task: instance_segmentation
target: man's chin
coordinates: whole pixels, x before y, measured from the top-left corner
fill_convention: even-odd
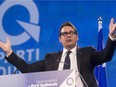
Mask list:
[[[74,48],[74,45],[73,44],[69,44],[65,47],[70,48],[72,48],[70,49]]]
[[[73,46],[75,44],[69,43],[68,42],[67,46]]]

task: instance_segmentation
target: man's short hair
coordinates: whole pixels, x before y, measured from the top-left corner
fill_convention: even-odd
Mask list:
[[[61,36],[61,31],[64,26],[69,26],[73,28],[75,32],[76,36],[77,35],[77,31],[75,26],[70,22],[64,22],[61,26],[59,32],[59,36]]]

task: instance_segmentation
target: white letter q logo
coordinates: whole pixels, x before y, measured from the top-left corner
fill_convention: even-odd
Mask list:
[[[16,0],[10,1],[7,0],[3,2],[0,7],[0,40],[4,41],[6,38],[6,37],[10,37],[12,44],[13,45],[19,45],[25,42],[31,38],[31,37],[37,42],[39,42],[40,26],[37,26],[37,25],[39,22],[39,13],[35,3],[31,0],[27,1],[17,1],[19,0],[14,1]],[[19,20],[15,20],[24,28],[25,31],[18,35],[14,36],[7,34],[4,30],[2,23],[3,17],[6,11],[13,6],[15,5],[19,5],[25,7],[28,11],[30,15],[30,23],[27,23]]]

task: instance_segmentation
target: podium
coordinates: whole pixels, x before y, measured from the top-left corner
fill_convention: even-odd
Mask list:
[[[61,70],[57,71],[52,71],[40,72],[32,73],[20,74],[6,75],[0,76],[0,87],[75,87],[75,70]]]

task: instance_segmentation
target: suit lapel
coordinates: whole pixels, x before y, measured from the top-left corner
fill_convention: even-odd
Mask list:
[[[57,70],[61,59],[62,53],[62,51],[60,51],[57,55],[55,65],[55,70]]]
[[[81,59],[82,61],[81,54],[82,54],[79,48],[77,48],[77,66],[80,73],[81,69],[80,71],[81,67],[80,69],[81,66]]]

